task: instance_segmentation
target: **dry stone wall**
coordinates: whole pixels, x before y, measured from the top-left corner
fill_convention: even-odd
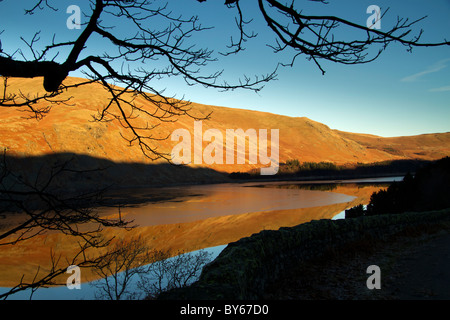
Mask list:
[[[232,299],[256,299],[260,298],[267,284],[275,279],[288,268],[321,255],[327,251],[334,248],[343,247],[347,244],[369,237],[375,241],[388,237],[404,230],[409,227],[417,227],[450,221],[450,209],[445,210],[419,213],[407,213],[391,215],[382,215],[340,220],[321,220],[313,221],[293,227],[262,231],[258,233],[229,244],[216,259],[205,267],[198,281],[189,287],[173,290],[160,296],[160,299],[182,299],[205,300]]]

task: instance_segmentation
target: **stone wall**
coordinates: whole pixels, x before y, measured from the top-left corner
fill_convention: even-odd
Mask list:
[[[275,279],[287,269],[311,258],[315,258],[334,248],[343,247],[349,243],[368,238],[374,241],[388,237],[411,227],[417,227],[439,223],[443,221],[450,221],[450,209],[445,210],[420,213],[407,213],[392,215],[382,215],[340,220],[321,220],[313,221],[293,227],[276,230],[266,230],[229,244],[216,259],[205,267],[198,281],[189,287],[170,291],[160,296],[160,299],[190,299],[197,300],[208,299],[212,300],[225,299],[259,299],[269,281]]]

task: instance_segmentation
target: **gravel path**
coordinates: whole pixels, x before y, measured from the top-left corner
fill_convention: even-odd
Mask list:
[[[400,236],[386,240],[374,246],[368,242],[361,242],[343,251],[331,253],[324,258],[306,263],[285,274],[285,276],[268,289],[265,298],[287,300],[292,299],[311,300],[402,300],[450,300],[450,230],[447,226],[436,230]],[[366,282],[373,273],[366,273],[369,265],[377,265],[380,269],[380,289],[368,289]]]
[[[405,299],[409,300],[414,299],[426,300],[430,299],[437,300],[450,300],[450,233],[446,232],[432,237],[412,248],[406,253],[398,258],[394,271],[398,272],[388,288],[392,291],[393,296],[398,299]]]

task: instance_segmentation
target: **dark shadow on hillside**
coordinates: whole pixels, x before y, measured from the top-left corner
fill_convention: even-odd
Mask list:
[[[366,210],[361,206],[359,206],[346,210],[346,217],[354,217],[385,214],[397,214],[407,212],[416,212],[436,210],[440,210],[450,208],[450,158],[446,157],[422,167],[413,175],[408,173],[402,181],[393,183],[385,190],[381,190],[373,194]]]
[[[166,163],[153,164],[133,163],[118,163],[105,159],[71,153],[60,153],[39,156],[23,157],[4,155],[0,163],[0,209],[5,209],[5,204],[12,205],[17,197],[22,202],[27,199],[32,202],[33,195],[39,194],[40,202],[45,201],[46,197],[58,196],[63,199],[78,199],[77,206],[132,205],[144,202],[171,201],[181,201],[176,199],[183,196],[196,196],[185,192],[181,188],[175,192],[171,192],[170,195],[158,192],[158,188],[172,186],[179,186],[193,184],[230,182],[229,178],[224,174],[208,168],[194,168]],[[154,192],[148,190],[153,188]]]

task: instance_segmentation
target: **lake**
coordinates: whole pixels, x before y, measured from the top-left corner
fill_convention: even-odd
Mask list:
[[[359,204],[367,204],[372,193],[386,187],[393,181],[402,180],[401,176],[387,178],[361,179],[339,181],[292,181],[258,182],[199,185],[159,188],[145,188],[129,190],[117,190],[107,196],[121,204],[121,216],[126,220],[132,220],[136,227],[129,231],[118,228],[108,228],[103,231],[104,237],[130,238],[139,237],[151,248],[174,252],[191,252],[205,248],[215,258],[227,244],[263,230],[276,230],[282,227],[288,227],[320,219],[336,219],[343,218],[344,210]],[[39,268],[42,273],[51,267],[51,254],[60,258],[61,263],[76,253],[79,248],[78,242],[72,237],[57,233],[43,234],[15,245],[2,246],[0,252],[0,287],[10,287],[18,283],[22,277],[26,281],[31,281]],[[88,299],[92,298],[92,292],[88,290],[69,290],[64,286],[62,287],[38,290],[34,297],[38,299]],[[118,209],[109,207],[98,208],[101,215],[107,217],[118,217]],[[94,281],[96,277],[83,268],[82,282]],[[12,298],[22,299],[27,298],[23,293]]]

